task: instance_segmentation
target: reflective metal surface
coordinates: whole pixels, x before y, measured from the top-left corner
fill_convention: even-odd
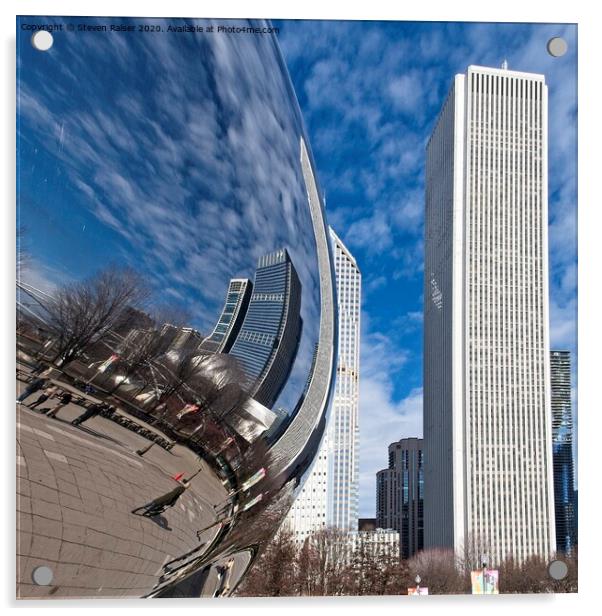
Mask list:
[[[18,22],[17,142],[18,146],[17,421],[18,597],[112,596],[225,596],[231,594],[263,545],[276,530],[317,451],[324,428],[336,354],[333,276],[321,195],[295,95],[269,22],[103,18],[19,17]],[[41,25],[52,31],[53,44],[46,52],[32,46],[31,35]],[[36,585],[30,576],[40,566],[51,568],[51,585]],[[219,31],[223,25],[239,28],[238,34]]]

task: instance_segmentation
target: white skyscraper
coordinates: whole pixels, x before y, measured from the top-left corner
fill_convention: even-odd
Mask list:
[[[426,188],[424,375],[425,547],[446,546],[486,555],[492,565],[509,555],[521,560],[532,554],[547,556],[556,549],[552,474],[548,294],[547,182],[547,89],[543,75],[471,66],[465,74],[457,75],[427,145]]]
[[[327,526],[333,526],[343,530],[356,531],[358,516],[359,434],[359,387],[361,274],[354,258],[337,235],[330,229],[335,265],[338,305],[338,358],[334,393],[329,421],[323,441],[311,472],[306,480],[287,517],[286,524],[300,541],[312,533]]]

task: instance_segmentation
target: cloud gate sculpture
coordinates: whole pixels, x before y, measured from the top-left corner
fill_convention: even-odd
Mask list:
[[[231,594],[284,517],[316,454],[324,429],[336,354],[336,316],[332,266],[322,197],[296,97],[269,22],[24,16],[17,19],[17,223],[18,245],[17,310],[17,594],[19,598],[227,596]]]

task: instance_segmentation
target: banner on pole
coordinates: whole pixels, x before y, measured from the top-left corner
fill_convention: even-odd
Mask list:
[[[471,576],[472,594],[499,594],[499,574],[498,570],[488,569],[482,570],[472,571]]]
[[[409,587],[408,590],[408,595],[428,595],[428,587]]]

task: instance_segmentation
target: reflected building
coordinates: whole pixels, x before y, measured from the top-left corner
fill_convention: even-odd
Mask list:
[[[170,348],[176,337],[179,331],[177,327],[169,323],[162,324],[160,331],[160,336],[166,349]]]
[[[554,482],[554,496],[557,550],[566,554],[571,553],[577,542],[574,479],[573,456],[573,428],[571,390],[571,358],[570,351],[562,350],[552,350],[550,354],[552,429]]]
[[[300,315],[301,301],[301,283],[286,248],[261,257],[258,261],[252,293],[244,319],[229,354],[238,359],[249,380],[248,387],[249,394],[264,406],[270,407],[274,404],[288,377],[297,352],[302,328],[302,320]]]
[[[407,438],[388,445],[389,467],[377,473],[377,498],[376,507],[378,528],[398,530],[400,537],[400,556],[404,559],[410,558],[417,552],[423,549],[424,533],[424,487],[423,464],[423,440],[418,438]]]
[[[249,279],[237,278],[230,281],[226,296],[226,300],[220,317],[213,331],[201,344],[200,349],[204,351],[219,353],[228,353],[234,343],[243,323],[249,303],[253,287],[252,283]]]
[[[173,335],[167,353],[181,354],[192,353],[198,350],[203,338],[201,334],[196,329],[189,327],[175,327],[174,330],[167,330],[166,333],[169,338]]]
[[[330,238],[334,254],[336,283],[337,287],[339,346],[335,387],[328,428],[315,461],[312,471],[289,512],[287,523],[297,540],[302,541],[309,535],[329,525],[344,531],[356,531],[358,526],[359,470],[359,369],[360,347],[361,273],[354,257],[333,229],[329,228]]]
[[[225,421],[239,435],[249,443],[253,442],[260,436],[268,433],[274,423],[277,419],[277,414],[264,406],[252,398],[248,398],[235,412],[227,415]]]

